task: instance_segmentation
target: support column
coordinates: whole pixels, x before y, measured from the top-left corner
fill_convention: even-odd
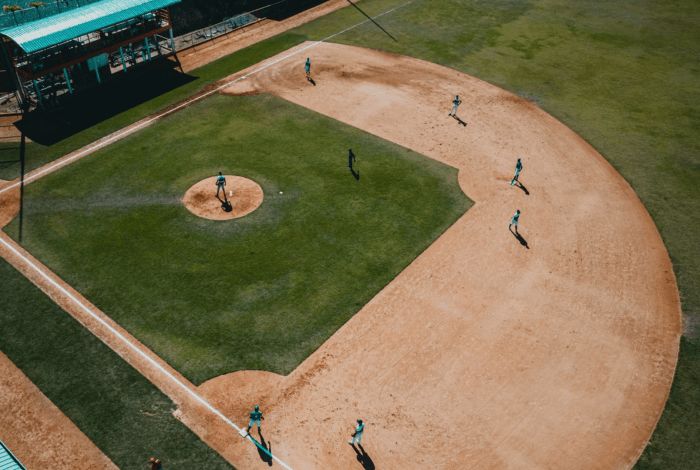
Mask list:
[[[171,44],[171,48],[174,53],[175,51],[175,47],[173,34],[172,27],[169,31],[169,33]]]
[[[127,73],[127,67],[122,47],[119,48],[119,49],[121,56],[123,68],[124,72]]]
[[[66,68],[63,68],[64,76],[66,80],[67,85],[70,94],[73,94],[69,76]]]
[[[95,67],[95,71],[97,78],[99,84],[101,84],[101,78],[98,69],[96,60],[94,63]]]
[[[20,80],[17,75],[15,68],[10,58],[9,52],[4,44],[0,44],[0,47],[3,51],[3,55],[7,65],[7,72],[11,75],[15,85],[17,93],[19,94],[18,99],[18,104],[20,105],[20,109],[24,110],[26,105],[28,105],[27,97],[26,97]]]
[[[156,36],[155,34],[153,37],[153,39],[154,43],[159,56],[163,54],[162,53],[160,45]]]
[[[150,50],[150,46],[147,36],[145,39],[144,37],[146,47],[147,55],[149,61],[153,60],[152,59]]]
[[[39,89],[37,81],[34,78],[32,81],[35,87],[35,88],[37,95],[38,101],[43,110],[44,108],[43,101],[41,95],[40,89]]]

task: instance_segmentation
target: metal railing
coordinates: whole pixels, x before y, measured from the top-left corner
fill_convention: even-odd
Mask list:
[[[261,22],[264,18],[259,17],[252,13],[244,13],[233,18],[229,18],[220,23],[209,26],[174,38],[175,44],[175,48],[177,51],[191,47],[211,40],[215,38],[243,28],[246,26]]]

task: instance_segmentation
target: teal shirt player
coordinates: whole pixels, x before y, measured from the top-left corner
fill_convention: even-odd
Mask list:
[[[258,421],[260,420],[262,416],[262,412],[257,411],[253,411],[250,415],[250,419],[254,421]]]
[[[365,425],[364,426],[364,422],[363,424],[359,424],[356,429],[356,433],[360,434],[363,433]]]
[[[216,184],[219,185],[223,185],[225,182],[225,177],[222,175],[221,175],[217,177]]]

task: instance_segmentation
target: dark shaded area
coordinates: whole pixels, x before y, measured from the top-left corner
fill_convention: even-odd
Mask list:
[[[359,170],[357,172],[353,169],[351,168],[350,170],[354,178],[359,181],[360,177]]]
[[[266,442],[259,428],[258,431],[260,442],[256,441],[251,435],[250,437],[256,445],[259,455],[262,461],[268,464],[268,466],[272,466],[273,462],[271,450],[271,442]]]
[[[230,201],[228,201],[224,190],[224,197],[223,201],[217,194],[216,198],[220,201],[222,210],[225,212],[231,212],[232,210],[232,205]]]
[[[510,227],[509,229],[511,232],[521,244],[523,246],[529,249],[528,243],[527,242],[517,230],[517,227],[515,232]]]
[[[46,112],[35,110],[29,113],[15,125],[30,139],[41,145],[50,146],[134,107],[167,93],[198,78],[181,72],[173,60],[162,60],[141,68],[131,69],[125,74],[109,82],[81,91],[77,91],[71,96],[67,106],[56,111]]]
[[[513,185],[524,191],[526,195],[530,195],[530,193],[526,187],[521,183],[518,181],[516,181]]]
[[[467,125],[467,123],[463,121],[458,117],[456,115],[452,115],[453,118],[457,120],[459,124],[463,125],[465,128]]]
[[[278,21],[288,18],[327,1],[325,0],[213,0],[205,2],[201,0],[184,0],[180,3],[176,4],[171,7],[174,32],[177,35],[185,34],[221,22],[226,18],[234,17],[241,14],[250,12],[259,17],[267,18]]]
[[[357,448],[353,443],[352,448],[356,452],[357,456],[356,456],[358,461],[362,466],[366,470],[375,470],[375,465],[370,457],[366,452],[364,448],[358,443]]]
[[[307,77],[307,80],[314,86],[316,86],[316,83],[313,78],[309,77]]]

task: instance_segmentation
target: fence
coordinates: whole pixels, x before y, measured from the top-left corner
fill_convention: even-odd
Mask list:
[[[281,19],[304,10],[306,6],[312,3],[317,4],[321,3],[326,0],[282,0],[275,3],[258,8],[249,12],[244,13],[232,18],[226,18],[221,22],[180,36],[175,39],[175,48],[177,51],[200,44],[252,24],[256,24],[266,19]]]
[[[248,25],[256,23],[264,19],[257,16],[253,13],[244,13],[233,18],[229,18],[220,23],[174,38],[175,44],[175,50],[178,51],[213,39],[244,27]]]

